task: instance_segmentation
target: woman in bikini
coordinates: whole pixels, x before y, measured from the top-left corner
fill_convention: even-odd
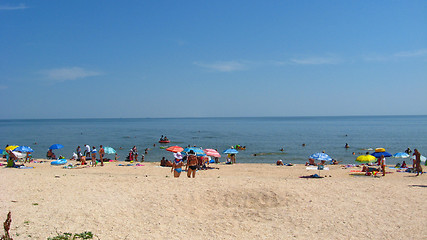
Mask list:
[[[188,168],[187,177],[190,178],[192,174],[193,179],[194,177],[195,179],[195,175],[197,168],[198,161],[196,156],[193,150],[191,150],[188,152],[187,163]]]
[[[172,167],[171,169],[171,173],[173,170],[174,174],[174,177],[177,178],[179,177],[182,171],[183,162],[182,160],[182,156],[180,152],[174,154],[175,160],[174,159]]]

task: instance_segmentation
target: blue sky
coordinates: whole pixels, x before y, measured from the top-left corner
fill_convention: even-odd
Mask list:
[[[380,115],[427,115],[427,1],[176,1],[0,1],[0,102],[5,108],[0,114],[1,119],[53,118],[202,117]]]

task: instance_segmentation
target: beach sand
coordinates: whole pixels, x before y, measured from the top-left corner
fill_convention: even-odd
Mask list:
[[[168,168],[159,167],[157,163],[143,163],[144,166],[119,166],[116,162],[108,163],[103,167],[75,169],[65,169],[60,166],[52,166],[48,162],[27,164],[35,169],[0,169],[0,220],[3,224],[8,212],[12,212],[11,234],[14,239],[44,239],[55,236],[60,232],[80,233],[88,230],[97,236],[93,239],[427,239],[427,174],[417,177],[413,174],[395,172],[384,177],[352,176],[348,173],[359,168],[344,169],[340,166],[329,166],[330,171],[320,171],[321,179],[303,179],[298,176],[316,174],[318,170],[306,170],[305,166],[277,166],[273,164],[256,164],[214,165],[220,169],[198,171],[195,179],[188,179],[185,172],[176,180]]]

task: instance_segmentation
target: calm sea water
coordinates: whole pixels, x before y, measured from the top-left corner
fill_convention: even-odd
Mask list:
[[[187,145],[218,149],[221,153],[232,145],[240,144],[247,147],[237,155],[237,161],[247,163],[275,163],[278,159],[282,159],[286,162],[299,163],[305,163],[309,155],[318,152],[325,151],[332,157],[345,163],[355,163],[355,159],[359,153],[364,153],[366,148],[384,147],[389,153],[403,152],[408,146],[412,149],[417,148],[423,155],[427,155],[427,116],[371,116],[367,117],[272,117],[250,118],[191,118],[169,119],[80,119],[58,120],[0,120],[0,148],[4,148],[6,144],[12,145],[28,145],[36,151],[32,155],[38,158],[44,158],[49,146],[56,143],[61,144],[65,147],[54,151],[69,158],[79,145],[84,149],[85,144],[99,148],[99,145],[110,146],[117,150],[121,161],[135,144],[141,154],[145,148],[151,148],[145,157],[146,161],[158,161],[164,156],[172,160],[172,154],[164,150],[160,146]],[[171,140],[171,144],[163,145],[157,143],[161,135],[166,135]],[[389,158],[388,163],[392,164],[402,160]],[[346,142],[351,146],[348,150],[344,148]],[[279,151],[284,147],[284,152]],[[220,161],[225,161],[223,156]]]

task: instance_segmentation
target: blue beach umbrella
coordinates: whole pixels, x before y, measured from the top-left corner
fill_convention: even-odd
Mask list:
[[[14,151],[25,152],[33,152],[35,151],[31,148],[27,146],[22,146],[15,148]]]
[[[410,157],[409,154],[408,154],[404,152],[399,152],[393,155],[394,158],[406,158]]]
[[[188,147],[183,150],[184,153],[188,153],[190,150],[194,150],[192,151],[198,156],[205,156],[206,154],[202,149],[198,148],[190,147]]]
[[[110,147],[105,147],[104,150],[106,154],[115,154],[116,152],[116,151],[114,148]]]
[[[390,157],[393,155],[387,152],[375,152],[371,154],[373,156],[377,158],[382,157],[380,156],[384,155],[384,157]]]
[[[227,149],[222,153],[227,154],[235,154],[239,153],[236,149],[230,148],[228,149]]]
[[[59,149],[65,147],[63,145],[59,144],[54,144],[50,146],[49,149],[53,149],[51,150],[55,149]]]
[[[328,154],[324,153],[315,153],[311,155],[308,157],[315,160],[324,161],[332,161],[332,159]]]

